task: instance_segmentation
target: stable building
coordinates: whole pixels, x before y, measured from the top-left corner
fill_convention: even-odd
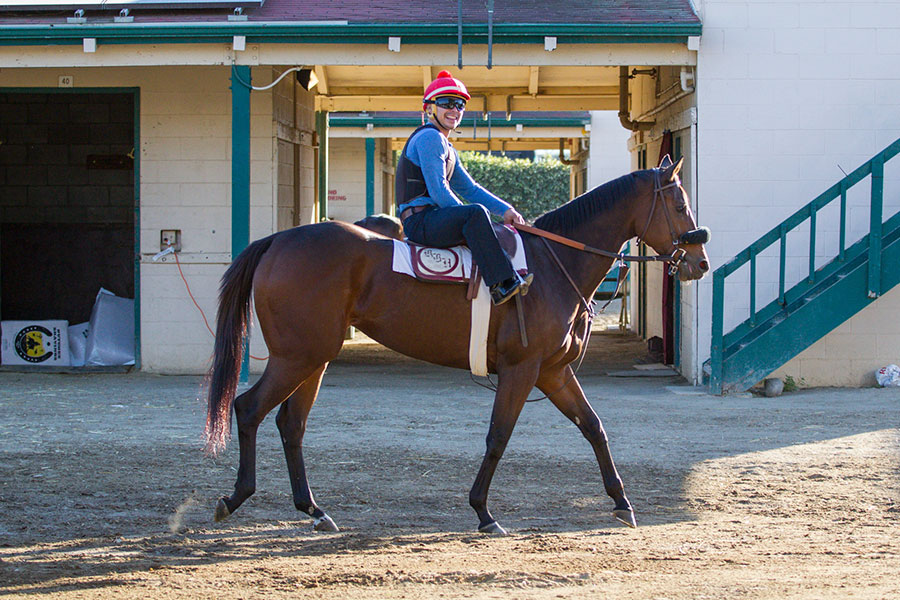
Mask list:
[[[629,137],[624,145],[633,169],[653,167],[663,152],[686,159],[682,178],[700,223],[714,230],[708,249],[717,274],[689,287],[665,280],[659,267],[637,269],[632,283],[639,334],[665,338],[673,364],[691,383],[711,382],[714,391],[742,389],[773,373],[815,385],[867,385],[876,367],[898,360],[895,224],[898,200],[894,142],[900,135],[895,71],[897,4],[871,1],[829,4],[673,0],[554,3],[463,1],[437,16],[431,4],[414,0],[376,8],[338,0],[326,4],[280,0],[219,3],[34,1],[0,8],[0,277],[0,317],[83,319],[98,285],[135,299],[136,364],[144,371],[202,373],[211,354],[212,338],[191,299],[211,318],[219,279],[233,256],[251,240],[291,226],[331,218],[332,146],[360,143],[381,166],[374,171],[365,211],[383,212],[390,174],[388,137],[348,141],[331,122],[329,114],[419,110],[423,87],[443,68],[460,75],[473,93],[469,111],[495,114],[597,110],[613,118]],[[611,152],[592,125],[588,157]],[[598,184],[589,157],[582,175],[585,187]],[[266,357],[264,341],[255,335],[250,355]],[[564,144],[577,155],[583,138],[566,135]],[[152,259],[171,241],[181,248],[176,254]],[[27,249],[43,231],[44,247]]]
[[[436,17],[425,3],[406,2],[393,9],[361,9],[354,3],[253,2],[194,5],[145,2],[48,5],[40,1],[0,12],[0,92],[4,109],[34,137],[11,137],[5,148],[25,149],[4,162],[3,231],[56,221],[71,233],[111,221],[116,210],[125,236],[115,260],[112,246],[97,240],[72,261],[89,271],[93,262],[126,261],[113,293],[135,296],[136,363],[146,372],[193,373],[205,371],[213,341],[192,300],[211,318],[215,311],[217,282],[234,255],[251,240],[288,227],[328,218],[330,116],[332,112],[419,111],[423,87],[443,68],[458,69],[475,95],[470,111],[501,113],[619,109],[619,64],[694,64],[697,54],[686,46],[688,38],[700,33],[699,21],[686,2],[680,2],[675,21],[668,10],[649,11],[622,24],[620,12],[592,8],[573,25],[567,9],[499,3],[490,14],[481,3],[460,3],[461,14]],[[133,110],[115,110],[116,125],[130,135],[102,147],[89,137],[72,137],[63,131],[77,105],[91,105],[95,96],[106,94]],[[0,299],[1,318],[86,318],[64,299],[65,312],[34,293],[22,312],[8,312],[7,297],[24,296],[15,288],[20,280],[0,277],[5,283]],[[61,180],[58,167],[84,169],[77,152],[96,154],[108,168]],[[100,180],[99,172],[117,182],[116,207],[107,193],[79,189]],[[111,117],[87,110],[77,116],[86,132],[98,131]],[[44,113],[64,123],[37,123],[38,108],[16,113],[15,104],[59,104]],[[13,271],[21,256],[4,251],[0,272]],[[77,293],[89,307],[97,284],[88,280]],[[79,279],[79,271],[54,267],[54,280]],[[41,164],[39,155],[67,156],[67,165]],[[263,339],[253,337],[250,355],[266,357]],[[52,266],[25,262],[20,270],[47,272]],[[180,251],[152,260],[172,240]],[[253,359],[250,368],[257,371],[263,362]],[[10,169],[24,175],[9,180]],[[53,151],[31,148],[57,146]]]

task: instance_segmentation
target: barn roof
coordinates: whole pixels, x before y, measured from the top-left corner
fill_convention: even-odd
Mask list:
[[[152,8],[142,3],[149,0],[108,1],[94,0],[55,0],[56,8],[34,9],[33,4],[50,0],[21,0],[0,5],[0,44],[53,43],[71,36],[99,36],[121,43],[148,41],[212,41],[217,36],[232,34],[255,36],[258,41],[380,43],[385,35],[402,35],[405,43],[455,43],[460,32],[466,44],[487,42],[489,16],[485,0],[462,0],[462,20],[455,2],[436,3],[430,0],[265,0],[261,6],[245,6],[254,2],[244,2],[243,15],[236,17],[235,8],[242,1],[221,2],[219,8],[171,8],[180,0],[167,0],[166,8]],[[689,0],[569,0],[565,2],[533,0],[495,0],[490,30],[494,43],[531,43],[547,36],[558,36],[560,43],[653,42],[683,42],[687,36],[700,35],[701,23]],[[126,23],[120,18],[120,8],[130,6]],[[84,14],[76,20],[74,8],[84,8]]]
[[[495,0],[493,18],[494,24],[699,24],[699,19],[689,0],[570,0],[565,2],[540,0]],[[243,12],[249,22],[345,21],[349,24],[379,23],[458,24],[458,7],[456,2],[436,3],[432,0],[302,0],[265,0],[260,7],[246,7]],[[189,8],[146,8],[139,2],[117,3],[113,1],[86,0],[80,3],[61,2],[72,6],[68,9],[59,7],[41,10],[33,8],[39,1],[20,0],[6,3],[0,9],[0,23],[66,23],[76,8],[84,8],[88,22],[111,22],[123,5],[128,5],[135,22],[176,22],[191,23],[223,21],[240,2],[221,2],[222,7],[200,10]],[[485,0],[462,0],[462,20],[463,24],[484,23],[489,19]],[[165,6],[177,5],[179,0],[173,0]]]

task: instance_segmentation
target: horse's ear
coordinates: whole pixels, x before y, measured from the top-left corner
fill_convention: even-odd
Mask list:
[[[658,168],[662,169],[666,169],[674,165],[669,155],[670,154],[666,154],[660,161]]]
[[[668,162],[668,165],[661,165],[660,169],[663,169],[663,181],[673,181],[679,173],[683,165],[684,158],[682,157],[673,165],[667,154],[664,158],[663,162]]]

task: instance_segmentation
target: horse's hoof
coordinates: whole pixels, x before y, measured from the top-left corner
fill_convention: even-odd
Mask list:
[[[214,516],[214,521],[219,522],[229,517],[231,513],[226,504],[224,498],[220,498],[216,505]]]
[[[503,536],[508,535],[508,532],[503,528],[495,521],[493,521],[485,525],[479,527],[478,530],[481,533],[493,535]]]
[[[636,528],[636,523],[633,510],[629,509],[615,509],[613,512],[613,516],[619,521],[627,526],[631,528]]]
[[[322,532],[339,532],[339,529],[331,518],[327,515],[324,515],[314,520],[314,530]]]

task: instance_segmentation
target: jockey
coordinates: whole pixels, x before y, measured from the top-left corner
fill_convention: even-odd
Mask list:
[[[448,140],[448,134],[460,125],[466,104],[470,97],[464,84],[446,71],[441,71],[436,79],[426,88],[423,99],[423,111],[429,120],[411,134],[400,156],[396,172],[396,199],[405,234],[412,242],[435,247],[447,247],[464,244],[468,245],[489,289],[493,305],[503,304],[518,293],[525,294],[533,278],[532,273],[523,278],[514,271],[509,258],[502,249],[492,226],[490,213],[500,216],[505,224],[524,223],[523,217],[510,205],[475,182],[459,161],[457,153]]]

